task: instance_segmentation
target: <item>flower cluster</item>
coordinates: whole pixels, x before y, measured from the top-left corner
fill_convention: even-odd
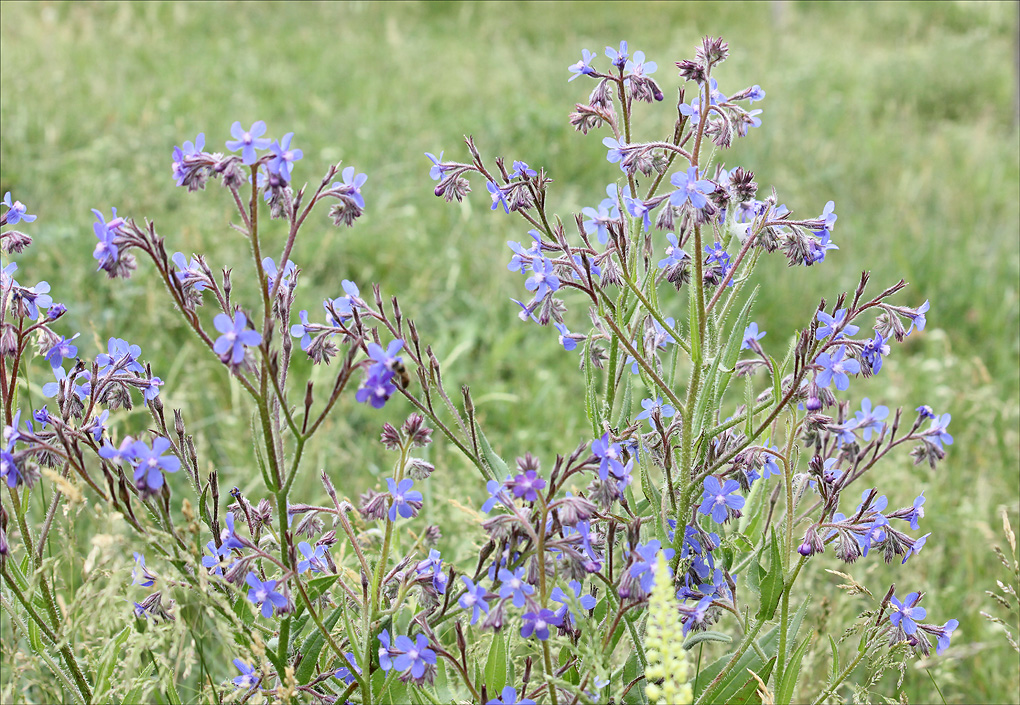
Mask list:
[[[204,133],[172,150],[173,181],[192,192],[219,178],[237,208],[238,230],[251,242],[254,305],[237,301],[229,268],[218,273],[202,254],[169,253],[153,224],[94,209],[95,260],[110,278],[131,276],[138,252],[152,262],[189,330],[252,402],[259,474],[234,489],[221,515],[220,469],[202,461],[180,411],[165,419],[160,380],[142,360],[140,347],[116,337],[91,361],[79,358],[79,333],[53,330],[67,309],[52,298],[48,282],[19,285],[13,261],[0,277],[0,390],[4,412],[0,470],[24,536],[28,494],[45,472],[64,496],[79,492],[78,477],[167,559],[155,571],[134,551],[133,587],[187,587],[203,606],[238,625],[235,687],[286,701],[301,691],[325,702],[411,700],[410,689],[434,684],[458,691],[454,698],[502,705],[608,699],[621,702],[641,678],[617,679],[645,661],[643,693],[652,702],[714,701],[746,681],[743,666],[760,657],[756,676],[767,680],[780,644],[802,643],[787,609],[800,568],[829,547],[847,564],[877,553],[906,564],[932,535],[920,534],[925,495],[894,510],[876,487],[858,494],[870,469],[901,444],[934,469],[952,443],[949,415],[921,405],[914,421],[870,399],[841,399],[859,377],[879,374],[893,343],[925,328],[929,303],[914,307],[891,303],[903,283],[868,297],[866,273],[855,291],[813,309],[782,363],[751,315],[753,300],[744,290],[758,264],[780,250],[792,266],[820,266],[834,249],[835,204],[829,200],[818,217],[796,218],[774,192],[760,200],[752,171],[713,165],[707,144],[724,149],[762,122],[753,104],[766,96],[757,84],[731,93],[713,74],[730,50],[723,40],[707,37],[677,68],[696,96],[681,96],[668,139],[642,142],[632,138],[636,108],[664,104],[655,62],[623,43],[605,49],[605,73],[587,48],[568,72],[595,87],[569,120],[582,133],[603,128],[611,179],[598,205],[581,207],[570,228],[548,211],[550,176],[524,161],[499,159],[490,168],[470,137],[466,164],[426,153],[435,194],[451,202],[468,196],[472,174],[484,181],[492,210],[523,217],[528,235],[510,243],[509,269],[525,278],[519,318],[554,328],[563,349],[579,352],[589,430],[571,452],[544,463],[527,451],[508,466],[485,437],[468,387],[460,407],[443,386],[442,366],[398,301],[345,279],[317,322],[296,305],[303,271],[291,257],[297,236],[315,205],[326,202],[334,225],[352,226],[365,212],[365,174],[334,164],[316,188],[291,186],[304,152],[293,146],[294,132],[270,140],[265,122],[233,123],[227,154],[206,152]],[[385,422],[379,440],[393,459],[392,471],[353,501],[336,490],[330,468],[319,476],[329,501],[298,504],[292,494],[308,441],[351,391],[354,401],[381,410],[398,390],[416,410],[398,428]],[[918,655],[945,651],[958,621],[928,625],[919,592],[898,600],[891,587],[862,640],[862,652],[905,642]],[[479,513],[463,502],[437,502],[430,477],[450,463],[445,451],[431,454],[433,427],[478,470],[488,493]],[[439,529],[422,521],[449,505],[480,519],[479,556],[467,567],[441,551]],[[13,401],[31,338],[53,378],[41,391],[54,402],[23,418]],[[711,679],[694,679],[684,646],[719,637],[731,623],[738,642]],[[137,393],[151,424],[143,439],[115,436],[111,412],[130,407]],[[139,629],[176,617],[158,589],[132,605]],[[258,220],[263,209],[290,227],[275,255]],[[314,364],[334,364],[326,390],[314,377],[295,382],[301,353]],[[480,631],[491,649],[484,675],[467,664]],[[7,193],[3,226],[36,220]],[[18,253],[32,242],[23,232],[6,230],[3,251]],[[41,547],[25,552],[36,580],[47,581]],[[0,559],[7,583],[7,505],[0,514]],[[730,409],[730,384],[742,377],[743,403]],[[60,651],[70,674],[80,673],[72,648]],[[781,636],[758,639],[758,629],[772,620]],[[171,502],[171,490],[196,493],[179,507]],[[88,680],[80,678],[81,700],[92,701]]]

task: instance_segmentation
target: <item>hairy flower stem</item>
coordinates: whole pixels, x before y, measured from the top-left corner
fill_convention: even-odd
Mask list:
[[[0,562],[0,571],[5,581],[35,623],[49,640],[56,645],[60,643],[55,632],[51,629],[34,608],[30,601],[18,587],[18,583],[8,571],[6,562]],[[68,644],[64,644],[59,647],[59,651],[64,662],[74,679],[80,693],[86,703],[91,703],[92,699],[91,689],[80,668]],[[44,598],[44,603],[54,625],[60,625],[60,619],[56,611],[51,592],[43,575],[38,574],[39,586]]]
[[[638,350],[631,345],[626,335],[621,331],[616,322],[609,318],[605,318],[606,322],[614,332],[618,340],[644,369],[654,381],[657,386],[675,407],[682,418],[686,418],[686,409],[684,404],[661,378],[652,366]]]

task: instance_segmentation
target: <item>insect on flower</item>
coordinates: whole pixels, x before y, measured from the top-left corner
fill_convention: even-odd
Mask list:
[[[406,390],[410,384],[411,379],[408,371],[403,363],[401,358],[397,357],[390,361],[387,366],[394,374],[394,375],[399,381],[401,388]]]

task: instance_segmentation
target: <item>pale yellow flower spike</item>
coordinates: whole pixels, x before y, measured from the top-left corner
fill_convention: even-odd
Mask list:
[[[653,705],[690,705],[693,701],[693,693],[690,681],[690,665],[683,645],[683,636],[670,571],[661,553],[657,555],[654,578],[654,585],[649,600],[645,647],[647,666],[645,672],[645,694]]]

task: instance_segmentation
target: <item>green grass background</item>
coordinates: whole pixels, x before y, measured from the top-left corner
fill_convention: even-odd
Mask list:
[[[330,162],[341,160],[368,174],[366,215],[353,230],[332,228],[323,214],[306,228],[293,257],[303,270],[298,306],[313,311],[348,278],[396,295],[445,364],[447,388],[470,385],[495,448],[510,458],[530,449],[548,462],[591,434],[578,399],[584,380],[548,331],[519,323],[509,297],[521,294],[520,276],[506,272],[506,240],[526,238],[524,222],[490,211],[482,182],[463,207],[433,197],[424,151],[466,161],[462,135],[472,134],[484,155],[521,159],[552,174],[554,209],[564,218],[598,201],[617,170],[605,161],[600,134],[581,137],[565,119],[591,86],[565,80],[582,47],[597,51],[624,38],[658,64],[665,103],[638,109],[636,134],[653,138],[671,125],[676,60],[689,57],[702,34],[723,35],[732,55],[716,74],[725,93],[757,82],[767,91],[762,126],[721,157],[728,166],[744,165],[798,215],[815,216],[829,198],[837,203],[836,251],[819,268],[789,270],[778,256],[759,267],[761,292],[755,313],[770,352],[785,350],[785,332],[806,323],[821,296],[831,301],[870,269],[874,291],[903,277],[911,284],[898,303],[933,302],[926,331],[897,346],[879,378],[853,383],[849,398],[952,412],[955,443],[937,473],[914,467],[904,454],[885,463],[874,481],[897,507],[925,489],[928,528],[934,532],[923,554],[903,569],[863,561],[851,570],[874,591],[925,589],[932,620],[960,619],[953,650],[928,668],[949,702],[1015,702],[1020,683],[1015,653],[977,611],[993,607],[984,593],[1002,572],[990,544],[1002,542],[997,511],[1017,512],[1020,375],[1020,209],[1015,59],[1016,9],[1012,3],[479,3],[376,4],[4,3],[0,3],[0,193],[9,190],[40,218],[27,228],[37,243],[18,259],[21,281],[48,280],[70,310],[62,328],[83,331],[82,354],[92,356],[112,334],[137,343],[164,381],[166,406],[183,408],[204,460],[220,469],[222,486],[257,487],[247,426],[250,409],[201,351],[176,318],[146,262],[132,280],[112,282],[94,271],[90,207],[153,220],[172,251],[204,252],[212,265],[243,271],[248,248],[226,224],[232,215],[219,185],[194,195],[173,187],[169,156],[174,145],[205,131],[208,149],[221,149],[233,121],[265,120],[273,137],[291,131],[306,157],[295,168],[295,181],[316,183]],[[377,413],[350,402],[339,411],[308,457],[304,494],[319,496],[315,471],[325,467],[351,497],[389,471],[375,438],[382,420],[399,421],[408,410],[398,402]],[[426,511],[453,535],[459,517],[439,501],[449,495],[472,502],[481,489],[462,460],[437,443],[432,459],[438,465]],[[837,580],[818,569],[810,586],[837,633],[861,605],[834,599]],[[905,690],[914,702],[939,698],[928,672],[910,668]],[[81,523],[68,530],[68,550],[89,553],[94,533]],[[138,411],[120,420],[121,432],[145,423]],[[235,276],[235,297],[255,292],[252,282]],[[584,308],[570,311],[571,328],[585,329]],[[471,547],[451,541],[452,551],[471,561]],[[268,237],[278,252],[284,235],[270,226]],[[68,594],[82,578],[67,567]],[[300,364],[297,378],[320,373]],[[822,676],[827,664],[806,662]]]

